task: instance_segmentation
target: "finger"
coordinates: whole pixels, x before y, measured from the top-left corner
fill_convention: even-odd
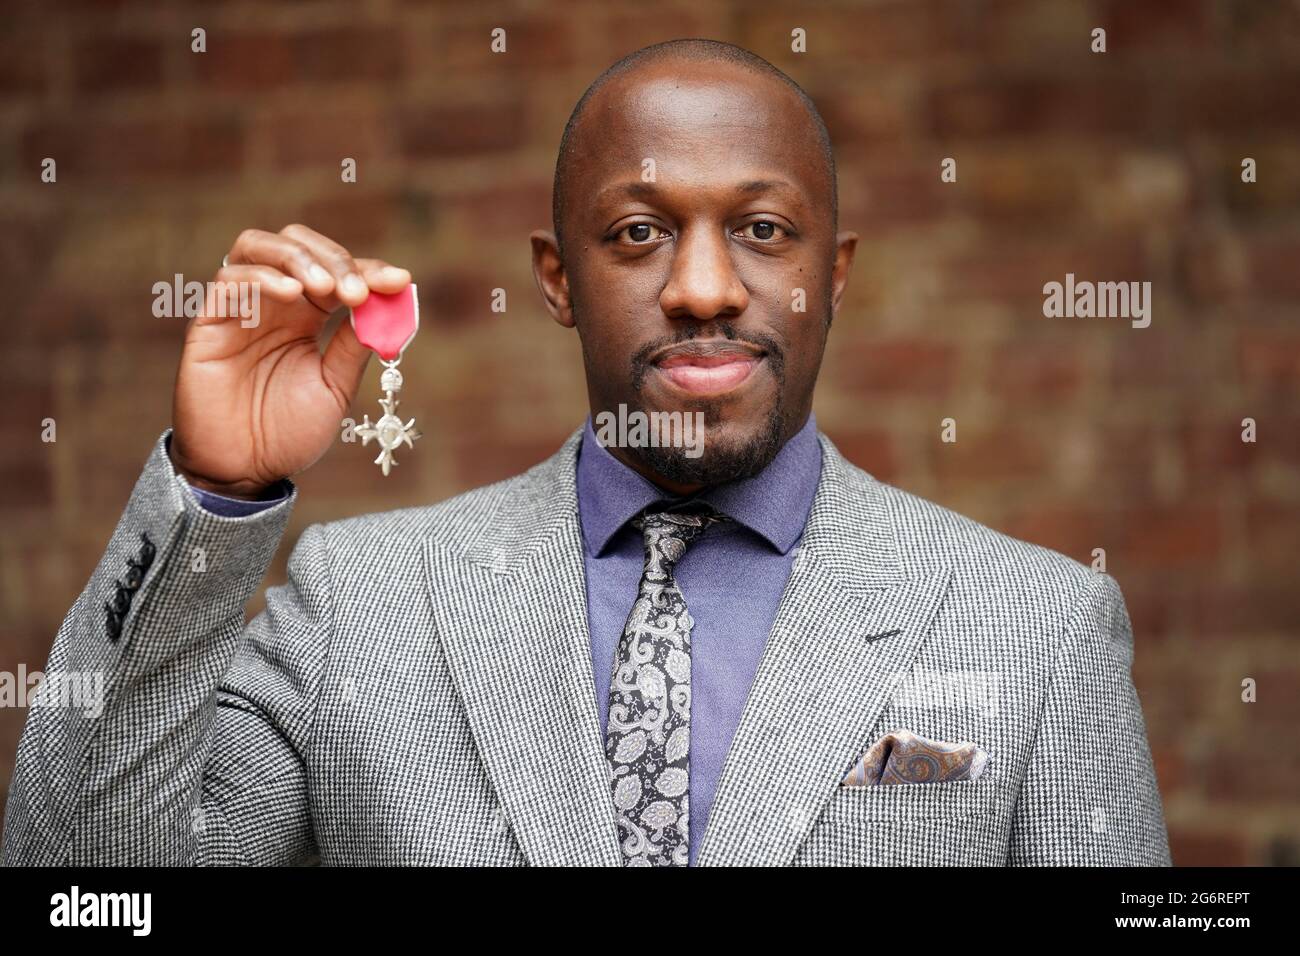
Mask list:
[[[405,288],[412,280],[409,270],[393,266],[384,261],[375,259],[356,259],[355,261],[370,290],[388,294],[395,294]]]
[[[327,386],[344,397],[343,406],[350,404],[357,391],[368,361],[372,353],[358,342],[350,321],[345,320],[339,323],[326,348],[322,360],[322,377]]]
[[[335,294],[341,303],[354,308],[365,300],[369,293],[369,288],[361,275],[358,267],[348,250],[333,240],[301,224],[292,224],[281,230],[281,234],[301,244],[308,249],[318,262],[324,266],[335,279]]]
[[[220,269],[212,281],[206,284],[202,311],[195,317],[198,324],[216,324],[239,317],[244,328],[256,328],[260,323],[260,305],[263,294],[276,301],[288,303],[298,301],[302,291],[301,284],[295,279],[268,267],[232,266]]]
[[[234,265],[221,268],[217,273],[214,282],[242,282],[251,284],[258,288],[259,294],[278,302],[290,304],[296,301],[304,292],[302,283],[297,279],[269,266],[251,265]]]
[[[336,278],[306,245],[287,236],[249,228],[240,234],[227,257],[229,265],[245,264],[270,266],[298,280],[304,288],[304,295],[321,310],[328,313],[338,308],[340,302],[335,293]]]

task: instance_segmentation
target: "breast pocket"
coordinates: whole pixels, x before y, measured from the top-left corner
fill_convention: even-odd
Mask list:
[[[1005,862],[1010,812],[1000,778],[987,774],[976,781],[965,780],[942,783],[838,788],[795,860],[797,864],[829,866],[882,865],[932,866],[1001,865]]]

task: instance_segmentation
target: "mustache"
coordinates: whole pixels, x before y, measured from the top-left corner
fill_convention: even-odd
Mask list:
[[[657,338],[648,342],[636,351],[631,358],[632,384],[634,390],[640,392],[646,376],[654,366],[650,358],[663,349],[696,339],[715,339],[721,337],[731,341],[745,342],[764,351],[771,370],[779,382],[783,381],[784,363],[784,351],[781,345],[774,337],[758,331],[739,331],[731,322],[719,321],[711,323],[686,323],[679,327],[674,334]]]

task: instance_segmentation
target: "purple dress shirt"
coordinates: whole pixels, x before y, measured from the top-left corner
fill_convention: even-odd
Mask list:
[[[706,489],[697,496],[734,520],[714,526],[691,546],[676,566],[675,577],[695,622],[692,630],[690,774],[690,863],[696,861],[723,766],[776,615],[820,478],[821,452],[813,415],[759,475]],[[597,707],[603,736],[616,647],[638,590],[644,559],[643,539],[627,522],[652,503],[672,501],[674,497],[628,467],[598,443],[588,417],[579,450],[576,475],[578,504],[585,549],[586,597]],[[230,518],[253,514],[284,499],[246,502],[191,488],[205,509]]]

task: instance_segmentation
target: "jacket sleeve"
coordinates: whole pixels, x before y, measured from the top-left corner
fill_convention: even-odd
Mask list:
[[[1059,644],[1028,767],[1013,816],[1009,861],[1014,865],[1106,865],[1167,866],[1171,864],[1166,828],[1141,706],[1131,677],[1134,644],[1131,624],[1119,586],[1111,576],[1099,573],[1086,585]]]
[[[296,489],[282,502],[248,517],[225,518],[205,510],[170,465],[164,432],[146,465],[103,557],[57,633],[37,699],[31,702],[8,798],[0,861],[7,865],[186,864],[274,864],[300,862],[315,852],[308,809],[305,757],[329,630],[328,570],[319,528],[308,528],[291,555],[289,584],[268,591],[266,610],[246,627],[243,607],[263,578],[285,529]]]

